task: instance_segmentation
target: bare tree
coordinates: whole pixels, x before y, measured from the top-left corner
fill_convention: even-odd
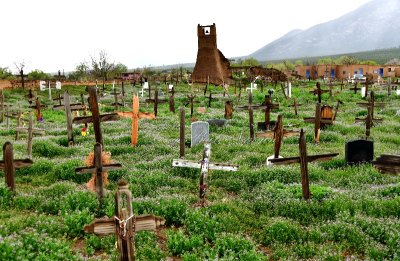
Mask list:
[[[115,66],[114,62],[110,62],[107,54],[106,51],[102,50],[99,52],[99,56],[98,59],[92,56],[91,55],[92,69],[92,74],[96,77],[98,77],[102,79],[103,83],[103,91],[105,87],[105,81],[106,81],[108,77],[108,73],[113,70],[114,66]]]
[[[24,78],[25,77],[23,69],[25,66],[25,61],[20,61],[22,62],[14,62],[14,64],[17,69],[19,73],[21,78],[21,82],[23,90],[25,89]]]

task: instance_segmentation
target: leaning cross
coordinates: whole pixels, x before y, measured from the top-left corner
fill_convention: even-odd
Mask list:
[[[299,145],[299,157],[283,158],[273,159],[269,159],[270,162],[274,163],[274,165],[286,165],[296,163],[300,163],[301,173],[302,184],[303,198],[306,200],[310,199],[311,194],[309,189],[308,166],[308,162],[319,161],[324,161],[329,160],[334,157],[338,155],[338,153],[335,153],[307,156],[306,141],[304,130],[302,128],[300,132]]]
[[[6,142],[3,146],[3,159],[0,163],[0,169],[4,170],[5,176],[5,182],[8,188],[14,193],[15,193],[15,169],[27,167],[31,166],[34,162],[30,159],[18,160],[14,160],[13,153],[13,147],[11,143],[10,142]]]
[[[152,215],[143,215],[135,216],[132,207],[132,194],[125,182],[119,182],[119,188],[115,195],[115,216],[111,218],[96,219],[91,223],[83,228],[86,233],[93,233],[96,235],[102,236],[116,234],[117,238],[117,246],[119,254],[119,260],[134,261],[135,259],[135,233],[141,231],[154,231],[165,224],[165,219],[163,218]],[[122,207],[126,205],[126,209]]]
[[[279,114],[278,117],[277,122],[273,131],[269,131],[265,132],[257,133],[256,136],[262,138],[272,138],[275,140],[274,149],[274,158],[278,158],[279,156],[280,149],[282,142],[283,137],[290,137],[298,135],[300,133],[297,131],[288,131],[283,128],[282,114]]]
[[[271,102],[271,99],[269,95],[265,95],[265,100],[263,104],[264,105],[266,106],[264,110],[265,110],[265,122],[263,123],[259,123],[259,125],[263,125],[265,126],[265,130],[269,130],[272,126],[269,125],[271,125],[270,118],[270,114],[273,109],[277,109],[279,108],[279,104],[275,104]]]
[[[27,145],[28,156],[31,160],[32,156],[32,146],[33,134],[41,134],[43,135],[45,131],[46,130],[42,129],[33,128],[33,117],[31,113],[30,112],[29,119],[28,128],[21,127],[17,127],[16,130],[17,134],[21,132],[26,132],[28,133],[27,142],[28,142]],[[18,134],[17,136],[19,136]]]
[[[93,123],[93,124],[95,135],[96,142],[97,142],[103,145],[103,140],[101,130],[100,122],[113,121],[120,119],[117,113],[105,114],[100,115],[99,110],[97,99],[96,89],[92,87],[88,87],[89,97],[89,105],[92,115],[93,116],[88,116],[76,117],[73,119],[73,123],[79,124],[86,123]]]
[[[235,171],[237,171],[239,167],[238,165],[231,165],[216,163],[210,163],[211,149],[211,143],[205,143],[204,145],[203,158],[201,162],[192,161],[180,159],[174,159],[172,163],[172,167],[180,167],[197,168],[201,169],[200,177],[199,194],[200,202],[203,206],[205,203],[205,196],[207,188],[207,179],[209,170]]]
[[[289,105],[289,107],[294,107],[294,111],[295,115],[299,115],[298,114],[297,106],[301,106],[303,104],[298,104],[295,97],[293,99],[293,105]]]
[[[101,202],[103,200],[104,194],[103,177],[102,172],[106,172],[112,170],[117,170],[122,168],[122,164],[103,164],[102,159],[102,146],[99,142],[94,145],[94,163],[92,166],[86,167],[79,167],[75,169],[75,172],[79,174],[90,173],[96,173],[96,192]]]

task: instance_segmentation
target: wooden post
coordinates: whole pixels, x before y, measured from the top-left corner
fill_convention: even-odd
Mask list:
[[[253,142],[254,140],[254,122],[253,107],[251,106],[252,104],[252,94],[250,91],[249,95],[248,100],[249,98],[249,103],[250,107],[248,108],[249,114],[249,124],[250,138],[250,142]]]
[[[5,108],[4,103],[4,95],[3,90],[0,90],[0,111],[1,109],[0,118],[0,123],[2,123],[4,119],[4,106]]]
[[[154,95],[154,99],[149,98],[147,99],[146,100],[147,103],[152,102],[154,105],[154,113],[155,117],[157,117],[158,109],[158,104],[161,103],[165,103],[168,101],[164,100],[160,100],[158,96],[158,89],[156,88]]]
[[[279,108],[279,104],[273,104],[269,95],[265,95],[265,99],[264,103],[266,107],[265,108],[265,120],[264,125],[265,123],[265,128],[266,130],[270,129],[270,114],[273,108],[274,109]]]
[[[136,146],[138,142],[138,134],[139,116],[139,97],[136,95],[133,96],[132,105],[133,110],[132,117],[132,127],[131,142],[132,146]]]
[[[376,102],[375,101],[374,91],[371,91],[370,96],[370,98],[368,102],[360,103],[356,103],[361,107],[365,107],[369,108],[370,106],[370,112],[367,113],[371,115],[372,122],[371,126],[373,126],[374,122],[381,123],[383,120],[384,119],[374,118],[374,109],[375,107],[379,107],[381,108],[385,107],[385,103],[379,102],[380,103]],[[362,122],[366,121],[367,118],[355,118],[356,122]]]
[[[305,135],[303,129],[301,129],[299,143],[299,147],[300,163],[301,173],[302,187],[303,197],[305,200],[309,200],[310,198],[309,180],[308,173],[307,151],[306,146],[306,142]]]
[[[210,90],[209,97],[208,107],[211,108],[211,101],[212,97],[212,93]]]
[[[175,113],[175,108],[174,95],[172,95],[174,94],[170,95],[169,100],[169,111]]]
[[[180,107],[180,158],[184,158],[185,156],[185,109],[184,107]]]
[[[232,119],[233,108],[233,104],[232,101],[226,101],[225,104],[225,111],[224,118],[227,119]]]
[[[315,139],[315,143],[319,143],[320,134],[321,118],[321,107],[320,103],[317,103],[316,105],[315,114],[314,129]]]
[[[64,94],[64,104],[66,115],[67,130],[68,142],[68,146],[73,146],[74,144],[73,130],[72,121],[71,109],[70,104],[70,100],[69,95],[67,91],[65,91]]]
[[[11,143],[10,142],[6,142],[3,146],[3,159],[0,163],[0,169],[4,170],[5,178],[5,182],[7,187],[14,193],[15,193],[15,169],[18,168],[28,167],[32,165],[33,164],[32,160],[28,159],[20,160],[14,160],[13,151],[13,147]]]

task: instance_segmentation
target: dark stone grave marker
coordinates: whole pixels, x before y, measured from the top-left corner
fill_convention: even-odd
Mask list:
[[[373,161],[374,153],[374,145],[373,141],[365,140],[361,139],[359,140],[354,140],[350,141],[345,144],[345,159],[347,163],[348,164],[352,165],[362,163],[369,163]]]

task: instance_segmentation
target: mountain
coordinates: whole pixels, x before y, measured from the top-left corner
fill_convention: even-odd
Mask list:
[[[316,25],[306,30],[293,30],[280,38],[270,43],[248,56],[263,61],[287,59],[340,54],[387,48],[400,46],[400,0],[374,0],[367,3],[355,10],[334,20],[324,23]]]

